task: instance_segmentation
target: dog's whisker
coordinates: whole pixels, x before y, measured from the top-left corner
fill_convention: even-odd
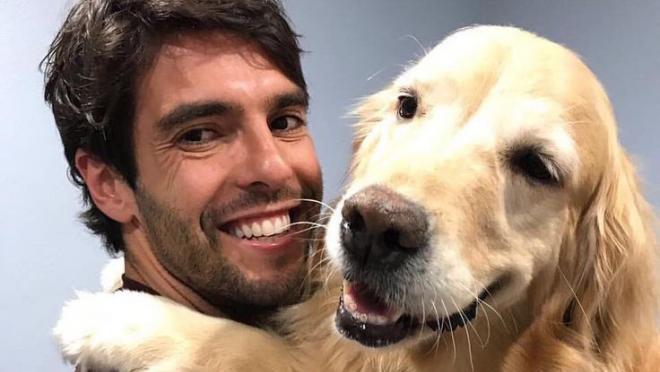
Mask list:
[[[321,228],[325,229],[325,226],[321,225],[313,225],[311,226],[307,225],[310,227],[297,231],[295,231],[289,234],[289,235],[298,239],[313,241],[315,239],[319,239],[317,238],[300,238],[296,237],[298,235]]]
[[[295,226],[304,225],[321,228],[326,228],[326,226],[325,225],[313,222],[305,221],[298,221],[300,222],[296,222],[290,223],[284,226],[284,228],[289,228]]]
[[[461,283],[456,283],[472,297],[475,298],[475,299],[477,306],[480,302],[479,296],[475,294],[471,290]],[[475,327],[470,320],[469,325],[472,328],[480,343],[483,350],[486,346],[479,334]],[[490,327],[489,329],[489,334],[490,332]]]
[[[436,332],[436,339],[434,342],[433,346],[432,351],[438,348],[439,342],[442,337],[442,331],[439,332]],[[436,305],[434,300],[432,300],[431,303],[433,307],[436,319],[436,322],[440,322],[439,321],[439,316]],[[441,329],[440,326],[442,326],[438,323],[439,329]]]
[[[504,319],[500,312],[487,302],[482,300],[480,300],[480,304],[482,304],[482,306],[485,306],[493,312],[499,319],[503,326],[507,331],[507,332],[511,332],[511,331],[507,325],[507,323]]]
[[[308,284],[314,281],[316,274],[315,269],[309,269],[305,275],[303,282],[303,286]]]
[[[421,323],[422,325],[418,333],[418,339],[421,339],[422,334],[425,328],[424,326],[426,322],[425,306],[425,302],[423,296],[422,297],[421,301],[422,313],[422,319]]]
[[[320,222],[328,220],[333,216],[329,213],[321,212],[309,217],[309,221],[310,220],[314,222]]]
[[[469,328],[468,328],[464,326],[464,329],[468,346],[468,352],[471,369],[474,372],[474,365],[472,352],[471,341],[469,333]],[[470,323],[461,308],[460,309],[452,296],[450,296],[450,298],[455,307],[458,311],[458,313],[460,316],[464,325],[467,323]]]
[[[481,305],[486,307],[490,309],[499,319],[506,331],[510,333],[511,335],[511,331],[507,325],[507,323],[502,316],[500,312],[487,302],[487,301],[479,299],[478,303]],[[492,295],[490,291],[486,288],[485,290],[488,295]],[[482,283],[478,283],[480,287],[485,287]]]
[[[448,348],[448,344],[447,337],[442,337],[444,332],[440,331],[442,332],[436,332],[437,336],[436,340],[434,343],[434,350],[435,348],[436,350],[439,345],[439,340],[441,339],[445,342],[445,347]],[[439,316],[437,308],[435,302],[435,300],[432,300],[431,303],[433,307],[436,318],[436,324],[438,325],[438,329],[441,329],[442,324],[439,323]],[[438,298],[437,292],[437,288],[434,286],[431,287],[433,290],[435,298],[433,299]],[[453,340],[453,334],[452,336],[452,342]],[[455,350],[455,345],[454,348]]]
[[[484,348],[488,345],[491,335],[491,324],[490,319],[488,313],[488,309],[484,306],[488,304],[483,300],[482,300],[477,296],[476,295],[477,302],[477,306],[481,307],[481,311],[484,315],[486,320],[487,332],[486,340],[484,342]],[[490,294],[490,293],[486,288],[486,292]],[[504,324],[505,329],[506,328],[506,324]],[[484,286],[480,284],[481,288],[482,287]]]
[[[487,346],[489,342],[491,334],[491,326],[490,321],[487,310],[483,305],[482,301],[478,301],[478,306],[480,306],[484,315],[486,319],[487,330],[487,334],[485,342],[485,346]]]
[[[452,363],[455,364],[456,362],[457,352],[454,334],[452,330],[450,333],[452,340],[453,348]],[[446,305],[443,299],[441,299],[441,303],[444,309],[446,314],[450,314]],[[451,320],[448,316],[447,319],[449,323],[450,330],[452,328],[451,321]]]
[[[332,265],[326,265],[326,269],[325,271],[326,273],[324,281],[324,286],[327,287],[330,281],[333,277],[341,277],[341,275],[337,269]]]
[[[481,307],[486,317],[487,323],[487,332],[486,345],[489,342],[491,334],[491,325],[490,318],[488,314],[489,310],[493,312],[497,316],[505,330],[506,330],[508,334],[511,334],[511,331],[506,322],[499,311],[489,304],[487,301],[479,299],[478,303]],[[486,287],[485,291],[489,295],[487,296],[492,296],[492,294],[485,285],[484,286],[481,282],[480,287]]]
[[[314,272],[314,271],[327,266],[328,262],[330,262],[331,258],[328,256],[324,256],[309,269],[310,272]]]
[[[293,199],[297,201],[298,201],[314,203],[318,204],[323,207],[326,208],[332,212],[335,212],[335,209],[331,206],[328,204],[318,200],[306,198],[296,198],[298,199]]]

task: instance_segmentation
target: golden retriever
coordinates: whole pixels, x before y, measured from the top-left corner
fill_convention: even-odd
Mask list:
[[[309,300],[279,313],[279,333],[201,315],[166,300],[131,292],[82,295],[66,307],[56,332],[69,360],[98,368],[165,370],[395,371],[658,371],[659,360],[653,216],[639,189],[632,164],[618,142],[615,120],[605,91],[588,68],[570,50],[535,35],[512,27],[482,26],[462,29],[448,37],[384,90],[364,100],[359,108],[350,183],[331,215],[315,273],[321,286]]]

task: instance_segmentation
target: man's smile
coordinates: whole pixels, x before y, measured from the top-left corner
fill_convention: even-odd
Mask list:
[[[301,212],[301,204],[297,202],[290,202],[283,205],[276,206],[244,211],[238,217],[233,216],[226,222],[219,224],[218,229],[232,240],[245,247],[271,254],[281,254],[295,248],[299,248],[301,244],[293,244],[302,233],[306,226],[300,226]]]
[[[253,238],[257,239],[263,237],[268,237],[281,234],[289,230],[290,220],[288,212],[270,217],[262,217],[238,221],[232,224],[228,229],[229,232],[241,239],[248,239]]]

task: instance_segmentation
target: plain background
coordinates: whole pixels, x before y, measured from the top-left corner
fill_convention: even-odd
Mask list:
[[[347,113],[359,98],[384,86],[409,63],[422,55],[424,47],[431,47],[454,29],[477,23],[511,24],[523,27],[566,45],[580,54],[600,78],[609,93],[619,120],[621,141],[636,159],[646,184],[646,194],[655,206],[660,206],[660,149],[658,137],[660,133],[660,1],[584,1],[428,0],[408,1],[384,0],[287,0],[285,6],[297,31],[303,35],[302,45],[308,51],[303,60],[312,100],[310,121],[324,171],[327,200],[337,197],[344,179],[350,147],[351,121]],[[58,356],[50,332],[64,301],[72,297],[74,289],[98,290],[98,273],[107,258],[97,239],[87,233],[77,219],[80,208],[79,193],[67,179],[65,161],[51,114],[42,99],[43,79],[37,66],[65,16],[71,2],[62,0],[0,0],[0,185],[0,331],[0,371],[72,371]]]

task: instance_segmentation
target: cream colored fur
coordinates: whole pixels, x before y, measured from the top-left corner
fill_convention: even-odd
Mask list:
[[[275,370],[280,371],[656,371],[660,362],[657,320],[657,283],[653,267],[657,257],[652,214],[640,192],[633,166],[618,142],[615,119],[603,88],[579,58],[563,47],[523,31],[507,27],[483,26],[460,30],[446,39],[387,88],[365,100],[359,108],[350,185],[337,206],[338,211],[347,197],[374,183],[393,189],[429,209],[433,216],[433,255],[428,267],[413,278],[406,310],[444,317],[468,304],[485,285],[503,273],[509,277],[506,287],[480,306],[477,318],[466,327],[440,335],[427,331],[385,349],[369,349],[339,336],[333,326],[344,260],[338,238],[339,212],[332,213],[324,247],[319,252],[316,277],[321,287],[309,300],[283,311],[278,317],[280,327],[262,331],[227,320],[207,317],[162,298],[131,292],[83,294],[66,305],[55,331],[66,359],[74,363],[123,371],[144,368],[153,371]],[[553,170],[564,177],[561,187],[536,186],[506,167],[504,152],[520,143],[539,145],[553,160]],[[416,91],[420,102],[419,114],[408,122],[396,117],[397,101],[402,89]]]

